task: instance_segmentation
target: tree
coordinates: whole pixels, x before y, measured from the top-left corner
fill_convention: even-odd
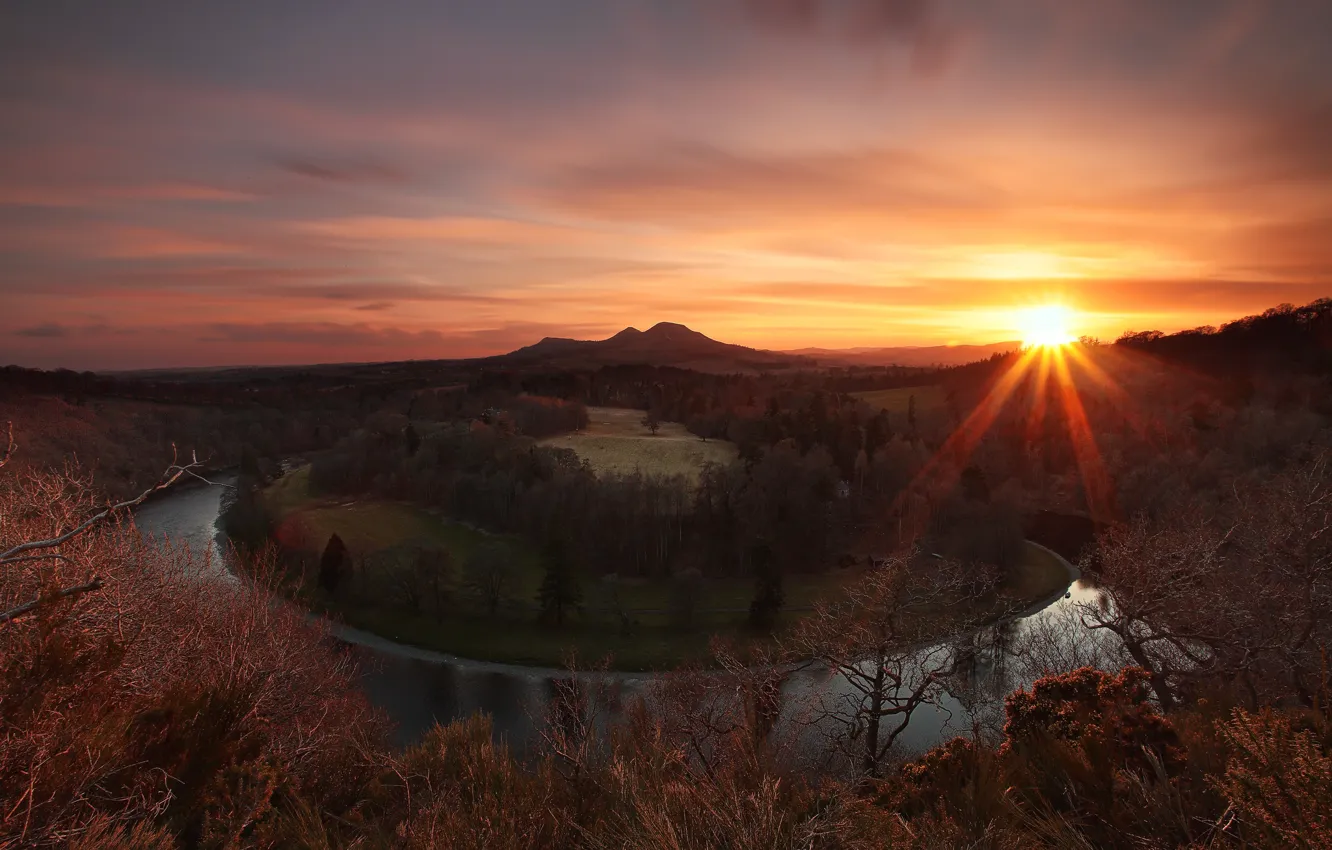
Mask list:
[[[683,631],[693,627],[702,588],[702,574],[697,568],[688,568],[675,573],[672,577],[669,602],[670,610],[670,619],[673,626]]]
[[[660,427],[660,421],[658,416],[655,411],[649,410],[641,421],[642,425],[649,430],[651,434],[655,436],[658,432]]]
[[[410,547],[391,551],[387,555],[389,562],[385,567],[391,587],[397,602],[416,612],[423,612],[428,607],[432,609],[437,619],[442,617],[453,591],[455,577],[452,557],[448,551],[443,549]]]
[[[403,434],[405,447],[409,456],[414,456],[421,446],[421,437],[413,425],[409,423],[404,429]]]
[[[916,398],[914,394],[908,396],[907,421],[910,428],[913,433],[916,431],[917,420],[916,411]]]
[[[330,538],[320,558],[318,581],[321,588],[331,594],[335,593],[347,570],[349,559],[349,552],[340,537],[335,532]]]
[[[496,543],[488,543],[476,548],[468,558],[465,568],[465,585],[479,596],[491,616],[495,615],[501,603],[506,600],[515,583],[516,575],[512,562],[513,554],[509,548]]]
[[[1077,605],[1088,628],[1112,634],[1133,663],[1147,672],[1154,695],[1165,712],[1176,707],[1188,682],[1218,676],[1226,678],[1239,672],[1224,669],[1235,654],[1224,651],[1242,636],[1238,611],[1245,589],[1225,580],[1223,546],[1227,537],[1216,525],[1195,512],[1184,512],[1159,527],[1141,516],[1129,524],[1109,529],[1098,537],[1096,550],[1083,559],[1084,568],[1095,566],[1106,591],[1097,601]]]
[[[777,618],[784,604],[784,594],[781,570],[768,545],[761,544],[753,548],[751,555],[755,579],[755,593],[749,609],[749,621],[752,628],[761,632],[769,632],[775,627]]]
[[[547,547],[546,555],[546,572],[538,591],[538,600],[543,618],[559,627],[564,625],[567,613],[581,605],[581,591],[575,574],[567,554],[567,548],[560,542]]]
[[[786,649],[793,659],[816,662],[843,679],[847,687],[818,688],[810,697],[806,723],[830,735],[832,746],[868,777],[878,777],[917,708],[935,702],[959,663],[951,648],[939,639],[966,629],[970,618],[964,571],[959,564],[896,554],[850,588],[844,598],[818,603],[812,615],[802,619]],[[931,612],[927,617],[918,612],[924,607]]]

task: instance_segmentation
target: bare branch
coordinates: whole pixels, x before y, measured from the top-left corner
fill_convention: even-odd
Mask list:
[[[46,596],[42,596],[0,614],[0,626],[5,625],[21,616],[30,613],[44,603],[56,601],[94,591],[99,590],[104,586],[100,578],[94,577],[90,582],[62,589]]]
[[[119,512],[140,504],[153,494],[168,488],[185,476],[207,481],[196,472],[203,464],[192,454],[191,463],[184,465],[178,464],[173,456],[173,462],[167,469],[157,484],[147,489],[134,498],[111,505],[69,530],[52,538],[21,543],[0,554],[0,565],[12,563],[22,554],[36,550],[53,548],[61,545],[80,535]]]

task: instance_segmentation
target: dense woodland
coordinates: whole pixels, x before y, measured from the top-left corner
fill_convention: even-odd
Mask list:
[[[1326,662],[1332,629],[1332,301],[1180,334],[1131,333],[1112,345],[1086,341],[1058,359],[1019,354],[928,374],[883,370],[876,386],[943,385],[944,405],[879,414],[849,394],[866,375],[715,376],[624,366],[575,375],[477,374],[415,387],[416,372],[363,393],[316,374],[257,402],[245,380],[281,383],[282,377],[215,379],[189,405],[89,392],[87,379],[8,371],[4,386],[17,440],[0,482],[0,846],[269,847],[1332,847],[1332,695]],[[60,466],[61,454],[103,459],[119,444],[126,469],[105,470],[126,493],[145,485],[138,468],[165,467],[169,441],[243,470],[241,498],[287,454],[308,454],[313,487],[416,501],[484,526],[517,533],[595,572],[651,575],[693,569],[720,574],[835,569],[841,555],[895,550],[844,598],[824,602],[757,660],[718,645],[715,670],[670,673],[611,730],[592,723],[599,689],[573,676],[558,688],[540,751],[521,763],[493,740],[484,717],[438,729],[405,751],[390,747],[384,721],[355,688],[347,660],[300,611],[273,597],[274,555],[256,555],[232,594],[210,594],[176,554],[149,547],[119,510],[93,522],[106,498],[96,479]],[[1036,683],[1007,697],[1001,718],[918,758],[896,750],[896,734],[958,672],[958,653],[920,654],[921,641],[976,625],[949,619],[986,565],[1003,567],[1013,544],[1049,516],[1080,517],[1094,538],[1062,545],[1104,593],[1063,636],[1025,632],[1008,651]],[[533,438],[579,426],[584,404],[630,404],[688,424],[700,438],[730,437],[742,450],[734,466],[709,468],[695,490],[676,480],[596,477],[568,452],[538,446]],[[827,708],[844,758],[817,772],[795,758],[779,723],[784,670],[812,659],[856,682],[866,700]],[[42,437],[42,417],[88,425],[68,436]]]

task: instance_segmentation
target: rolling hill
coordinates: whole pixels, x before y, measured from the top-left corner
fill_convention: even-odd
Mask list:
[[[629,327],[604,340],[580,340],[550,337],[507,354],[484,358],[482,362],[510,365],[537,364],[570,368],[593,368],[606,365],[639,365],[672,366],[706,372],[758,372],[814,367],[814,359],[796,354],[761,350],[720,342],[680,324],[661,322],[644,331]]]

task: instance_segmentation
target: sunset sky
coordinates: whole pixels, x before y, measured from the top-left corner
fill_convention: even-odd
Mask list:
[[[1078,311],[1074,332],[1113,338],[1126,329],[1178,330],[1332,294],[1332,2],[1284,0],[543,0],[280,0],[80,2],[33,0],[0,7],[0,364],[102,368],[434,358],[499,353],[550,335],[590,338],[673,320],[728,342],[778,349],[1013,340],[1021,308],[1057,299]]]

